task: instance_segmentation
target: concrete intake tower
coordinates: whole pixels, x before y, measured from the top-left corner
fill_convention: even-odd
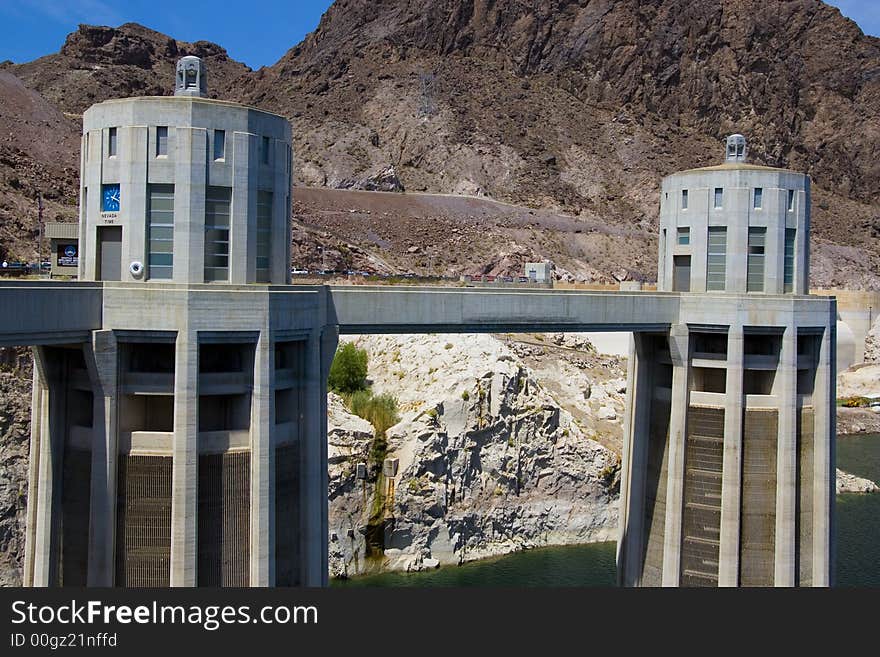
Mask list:
[[[185,57],[177,65],[174,96],[110,100],[90,107],[83,117],[78,274],[76,282],[24,280],[0,282],[0,346],[30,346],[34,362],[24,586],[322,586],[328,582],[327,375],[341,333],[489,333],[621,331],[632,332],[623,451],[617,574],[625,586],[827,586],[833,583],[836,300],[808,295],[810,186],[805,174],[749,164],[745,137],[729,137],[723,164],[669,175],[661,186],[658,291],[598,291],[502,288],[290,285],[291,125],[282,116],[207,97],[207,70],[198,58]]]

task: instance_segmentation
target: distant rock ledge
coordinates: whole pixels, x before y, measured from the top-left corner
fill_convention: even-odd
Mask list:
[[[839,469],[836,470],[836,494],[847,493],[871,493],[880,492],[880,487],[873,481],[850,474]]]

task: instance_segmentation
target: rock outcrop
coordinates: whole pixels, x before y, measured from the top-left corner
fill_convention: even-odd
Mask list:
[[[352,453],[354,459],[341,459],[331,465],[330,517],[331,573],[339,577],[383,569],[411,570],[461,562],[538,546],[615,539],[620,464],[616,454],[590,438],[577,421],[538,383],[537,378],[503,342],[489,336],[377,336],[358,340],[371,354],[370,374],[376,391],[398,393],[403,420],[387,431],[387,457],[400,459],[395,494],[382,496],[388,481],[357,482],[355,459],[367,461],[371,440],[365,428],[346,417],[336,400],[331,400],[330,433],[331,454]]]
[[[345,189],[369,191],[390,192],[404,192],[405,190],[398,176],[394,166],[391,165],[374,174],[365,177],[360,179],[346,179],[339,181],[332,181],[328,184],[332,187],[338,189]]]
[[[836,474],[836,494],[847,493],[873,493],[880,492],[880,487],[874,482],[868,479],[856,476],[837,469]]]
[[[864,353],[864,362],[869,363],[880,363],[880,316],[878,316],[866,337]]]
[[[31,398],[30,389],[31,362],[27,351],[15,349],[0,349],[0,586],[19,586],[21,582],[24,552],[26,517]]]
[[[856,365],[840,373],[837,377],[837,397],[840,398],[857,396],[862,397],[875,397],[880,398],[880,363],[866,363]]]

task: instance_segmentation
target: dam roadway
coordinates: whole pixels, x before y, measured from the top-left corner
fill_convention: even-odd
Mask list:
[[[108,282],[74,282],[17,281],[0,283],[0,346],[24,346],[86,342],[90,331],[103,329],[108,315],[116,315],[116,299],[126,299],[166,297],[169,310],[194,303],[213,305],[221,316],[228,303],[240,310],[250,302],[289,309],[290,326],[283,326],[282,312],[271,328],[279,331],[338,326],[339,334],[402,333],[439,333],[635,331],[665,331],[678,320],[680,293],[523,290],[420,286],[319,286],[145,285]],[[127,302],[129,330],[165,330],[161,312],[148,315],[135,311]]]

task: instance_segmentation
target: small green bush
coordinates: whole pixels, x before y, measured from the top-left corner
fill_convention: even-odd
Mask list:
[[[461,394],[461,396],[462,400],[467,401],[468,401],[470,397],[469,392],[468,390],[464,390]]]
[[[347,397],[347,405],[350,411],[368,421],[372,424],[378,436],[383,436],[388,429],[399,421],[397,399],[390,394],[374,395],[368,390],[359,390]]]
[[[328,383],[330,389],[341,394],[349,394],[366,389],[366,379],[368,368],[368,355],[365,349],[360,349],[350,342],[346,342],[337,350],[330,368]]]

